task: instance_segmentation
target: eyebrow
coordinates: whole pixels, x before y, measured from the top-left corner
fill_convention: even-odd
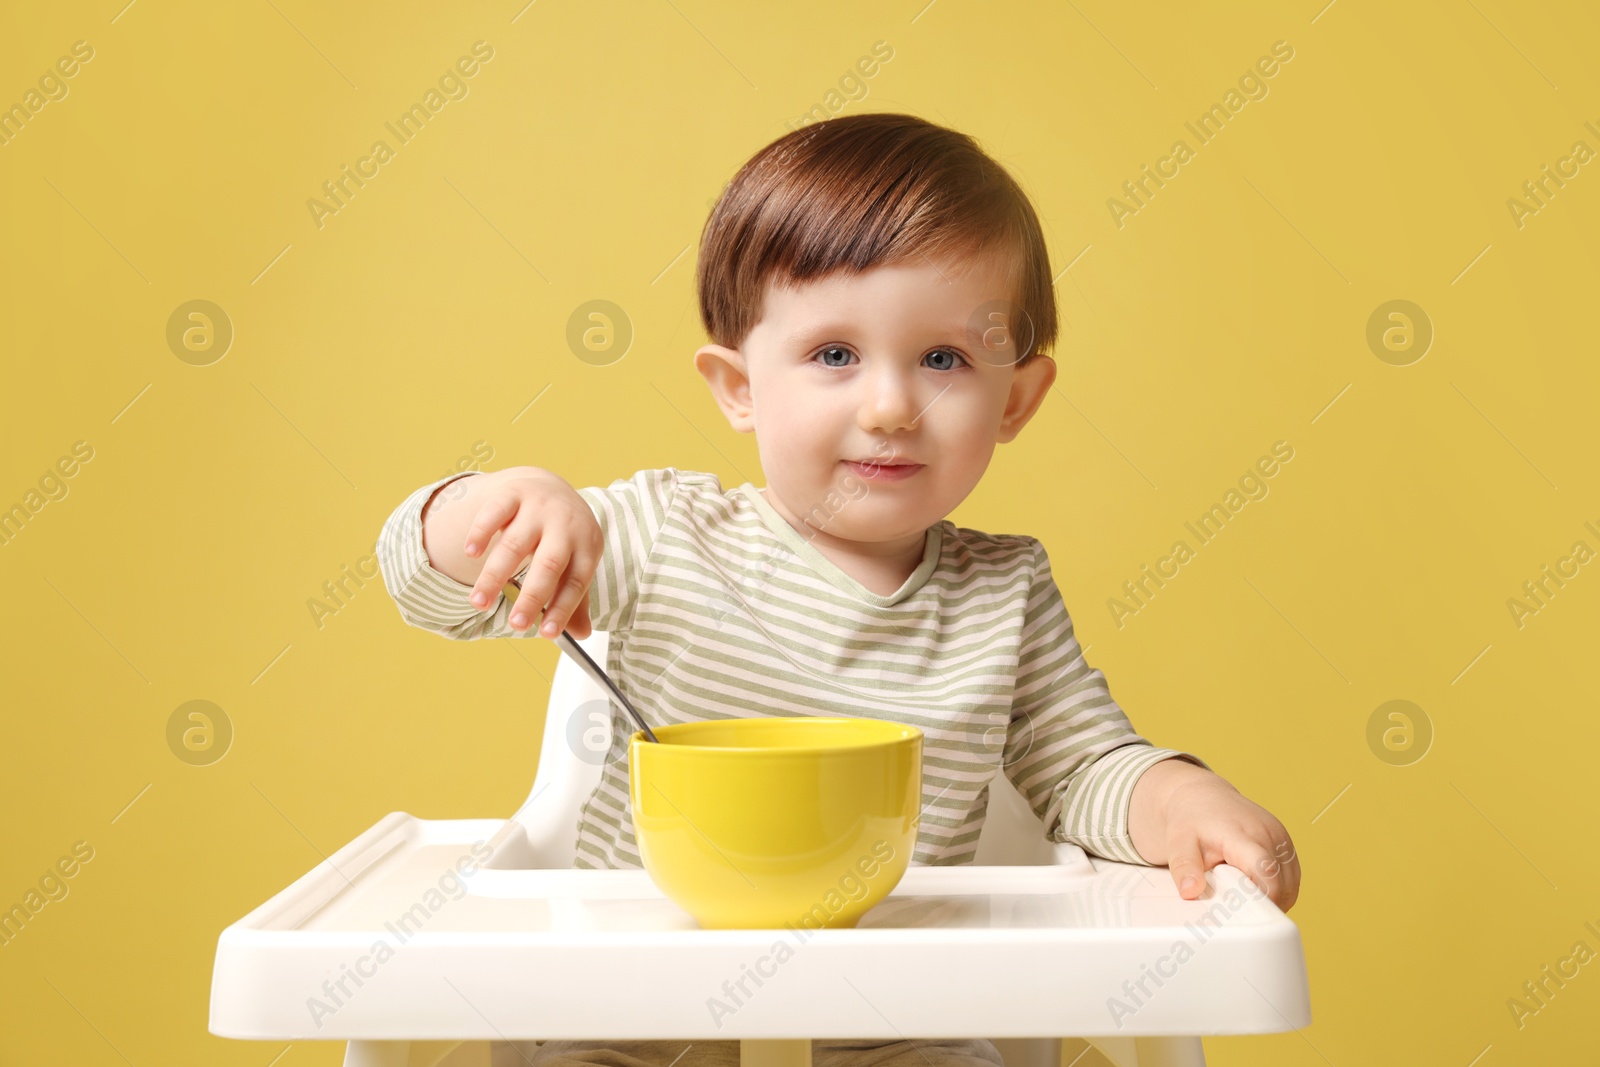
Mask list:
[[[819,326],[802,328],[786,336],[784,340],[787,345],[797,346],[803,343],[809,344],[827,337],[844,333],[852,328],[846,324],[840,323],[827,323]]]
[[[784,345],[792,347],[809,346],[828,338],[844,334],[856,328],[850,324],[842,323],[827,323],[819,326],[803,328],[783,337]],[[937,331],[938,339],[932,343],[966,347],[971,340],[968,328],[964,326]]]

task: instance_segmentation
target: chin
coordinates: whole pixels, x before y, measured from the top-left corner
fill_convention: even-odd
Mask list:
[[[837,523],[830,532],[839,537],[854,541],[867,543],[884,542],[906,538],[924,533],[928,527],[938,522],[938,518],[908,520],[905,516],[898,515],[880,522],[859,521],[847,527]]]

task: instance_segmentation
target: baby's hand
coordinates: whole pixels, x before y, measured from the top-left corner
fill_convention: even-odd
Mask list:
[[[1211,774],[1178,784],[1169,796],[1166,822],[1168,866],[1183,898],[1196,899],[1205,888],[1204,872],[1220,863],[1227,863],[1245,873],[1284,912],[1296,901],[1301,875],[1299,860],[1286,828],[1276,817],[1245,797],[1222,777]]]
[[[1294,847],[1284,824],[1217,774],[1183,760],[1166,759],[1147,769],[1136,783],[1130,809],[1130,829],[1137,851],[1151,864],[1166,863],[1183,899],[1196,899],[1206,889],[1205,871],[1224,862],[1245,873],[1282,911],[1290,909],[1297,897],[1302,872]]]
[[[524,467],[500,471],[467,531],[464,550],[469,558],[490,551],[471,593],[471,602],[480,609],[489,606],[524,561],[533,556],[509,620],[513,630],[526,630],[548,603],[540,635],[553,638],[568,628],[579,639],[591,635],[587,591],[602,554],[603,533],[593,511],[575,489],[560,477],[540,468]]]

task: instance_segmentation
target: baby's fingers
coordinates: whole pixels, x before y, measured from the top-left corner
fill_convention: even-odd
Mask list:
[[[1284,863],[1265,847],[1253,841],[1243,841],[1227,849],[1227,862],[1241,870],[1280,910],[1286,910],[1293,904],[1298,891],[1298,860],[1293,858]]]
[[[1181,841],[1169,842],[1169,869],[1174,882],[1178,885],[1181,898],[1190,900],[1198,898],[1207,888],[1205,877],[1206,864],[1199,839],[1191,834]]]
[[[533,547],[534,541],[538,541],[539,525],[530,514],[517,515],[517,501],[496,498],[487,503],[472,522],[464,549],[468,555],[478,555],[489,550],[472,588],[472,603],[479,608],[491,605]]]
[[[566,627],[576,638],[588,638],[593,632],[593,624],[589,614],[590,608],[589,596],[585,594],[570,618]]]
[[[501,493],[484,502],[468,529],[464,545],[465,555],[475,558],[485,547],[494,534],[506,526],[519,509],[520,501],[513,493]]]
[[[546,529],[540,538],[537,549],[523,579],[521,593],[513,607],[509,623],[515,631],[526,630],[551,600],[557,589],[557,583],[567,570],[571,554],[571,544],[560,532]]]
[[[589,633],[586,592],[596,562],[585,553],[574,554],[554,598],[545,614],[541,629],[541,636],[554,638],[565,629],[571,630],[578,637],[587,637]]]

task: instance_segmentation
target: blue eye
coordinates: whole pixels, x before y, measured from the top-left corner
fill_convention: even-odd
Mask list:
[[[964,359],[951,350],[935,350],[928,353],[925,359],[936,359],[943,356],[948,360],[932,367],[937,370],[952,370],[967,364]]]
[[[943,371],[949,371],[970,365],[964,357],[949,349],[936,349],[926,354],[923,361],[933,369]],[[813,361],[818,361],[824,366],[836,368],[847,366],[856,358],[854,353],[844,346],[832,345],[819,350],[813,357]]]

